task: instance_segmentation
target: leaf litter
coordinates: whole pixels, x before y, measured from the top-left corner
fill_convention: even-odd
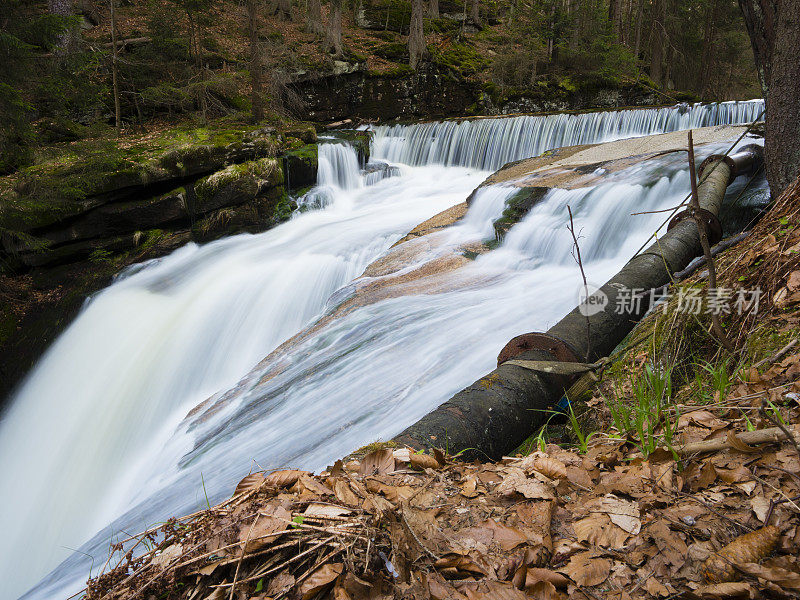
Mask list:
[[[108,569],[88,583],[86,600],[125,600],[150,597],[208,600],[218,598],[253,600],[332,598],[336,600],[399,598],[497,599],[636,598],[790,598],[800,590],[800,507],[800,479],[796,451],[787,440],[743,451],[734,446],[686,459],[683,471],[657,453],[644,460],[622,440],[597,438],[584,455],[551,444],[528,456],[508,457],[495,463],[461,462],[438,451],[436,456],[405,449],[379,449],[346,464],[340,461],[317,475],[295,470],[250,474],[242,480],[229,500],[183,519],[173,519],[160,528],[116,546]],[[679,426],[705,429],[706,437],[736,426],[723,416],[699,414]],[[147,539],[151,550],[138,554],[130,547]]]

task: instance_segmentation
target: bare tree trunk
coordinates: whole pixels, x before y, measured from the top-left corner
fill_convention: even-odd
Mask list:
[[[438,0],[429,0],[429,18],[439,18],[439,5]]]
[[[634,56],[638,66],[640,56],[641,42],[642,24],[643,16],[644,0],[639,0],[638,3],[635,27],[635,35]]]
[[[471,20],[476,24],[480,25],[480,5],[479,0],[472,0],[471,7]]]
[[[121,116],[121,108],[118,78],[118,57],[117,38],[115,0],[110,0],[111,34],[112,32],[112,82],[115,112],[115,126],[118,136],[121,132],[122,123]]]
[[[75,26],[70,24],[66,28],[59,36],[57,42],[56,53],[62,55],[71,53],[74,51],[79,33],[79,29]],[[73,0],[48,0],[48,11],[54,15],[65,18],[69,18],[74,16]]]
[[[609,20],[613,36],[615,41],[620,41],[620,29],[621,13],[620,0],[609,0]]]
[[[773,43],[775,34],[775,22],[777,18],[779,0],[739,0],[739,4],[742,11],[753,49],[756,68],[764,97],[768,96],[768,76],[771,64]]]
[[[766,173],[772,194],[775,198],[797,177],[800,170],[800,96],[797,91],[800,78],[800,62],[797,57],[797,50],[800,46],[800,0],[739,0],[753,47],[756,66],[766,101],[766,126],[765,139]]]
[[[322,19],[321,4],[320,0],[308,0],[308,12],[307,19],[309,30],[315,34],[320,35],[324,33],[324,28]]]
[[[650,78],[658,85],[662,85],[663,45],[663,19],[662,15],[665,11],[666,7],[666,0],[653,0],[653,14],[651,34],[651,43],[652,47],[651,52]]]
[[[278,15],[281,20],[288,21],[292,21],[291,6],[291,0],[278,0],[277,9]]]
[[[342,38],[342,0],[331,0],[331,4],[329,14],[329,21],[327,31],[326,30],[328,47],[337,57],[343,53]]]
[[[200,32],[195,19],[194,13],[187,9],[186,11],[189,24],[190,42],[190,48],[194,56],[195,65],[200,79],[200,84],[197,89],[197,98],[203,121],[207,120],[207,106],[205,69],[202,58],[202,48],[200,38]]]
[[[708,7],[704,29],[703,51],[699,73],[699,78],[698,87],[701,91],[701,97],[706,97],[708,93],[710,84],[710,76],[713,71],[713,67],[712,63],[714,52],[713,52],[716,34],[716,24],[719,1],[713,0]]]
[[[250,53],[251,97],[252,114],[253,120],[257,123],[263,120],[264,116],[263,87],[263,75],[261,50],[258,35],[258,23],[257,0],[247,0],[248,26]]]
[[[417,69],[425,54],[426,48],[426,43],[424,33],[423,17],[425,12],[425,7],[424,0],[412,0],[412,6],[408,45],[409,49],[410,65],[413,69]]]

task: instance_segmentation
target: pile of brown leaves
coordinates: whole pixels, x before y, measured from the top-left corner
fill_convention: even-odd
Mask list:
[[[460,463],[436,450],[433,455],[385,447],[344,465],[341,460],[320,475],[294,470],[250,474],[239,484],[233,497],[217,506],[143,534],[136,543],[151,542],[153,549],[135,559],[136,549],[117,546],[118,565],[88,583],[86,599],[177,598],[205,599],[352,598],[514,599],[687,597],[692,598],[788,598],[800,591],[800,517],[800,460],[791,442],[753,447],[734,444],[710,455],[685,457],[682,471],[670,456],[630,459],[634,450],[622,440],[597,440],[584,456],[550,444],[545,451],[492,463]],[[709,411],[699,410],[684,415],[679,426],[686,441],[726,436],[732,424]]]

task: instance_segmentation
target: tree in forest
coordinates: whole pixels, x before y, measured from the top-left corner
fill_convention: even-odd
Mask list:
[[[292,21],[291,6],[291,0],[277,0],[276,9],[276,13],[281,20],[288,21]]]
[[[332,52],[334,55],[339,56],[343,54],[342,35],[342,24],[343,0],[331,0],[328,16],[328,26],[326,32],[328,50]]]
[[[263,67],[262,63],[263,59],[259,37],[258,0],[247,0],[248,30],[250,57],[251,92],[251,107],[253,120],[257,123],[264,119],[263,82]]]
[[[307,22],[308,28],[311,32],[317,35],[322,35],[325,31],[322,18],[321,4],[321,0],[308,0]]]
[[[409,64],[413,70],[418,68],[426,53],[426,42],[424,32],[424,24],[425,4],[424,0],[412,0],[408,43],[409,53]]]
[[[440,14],[439,13],[439,4],[438,0],[429,0],[428,14],[429,18],[434,19],[439,18]]]
[[[118,134],[121,133],[122,124],[120,95],[119,86],[118,51],[117,26],[116,19],[115,0],[110,0],[110,8],[112,39],[112,87],[114,103],[115,121],[115,127]]]
[[[470,15],[471,19],[474,24],[480,24],[480,5],[479,0],[471,0],[471,10]]]
[[[651,34],[651,39],[650,78],[656,83],[660,85],[664,83],[663,76],[664,49],[666,37],[667,0],[654,0],[652,5]]]
[[[752,45],[758,75],[766,101],[766,117],[765,148],[766,174],[773,196],[777,197],[800,173],[800,60],[797,55],[800,44],[800,0],[739,0]]]
[[[55,47],[56,54],[69,54],[75,51],[78,40],[80,34],[79,23],[75,17],[73,0],[48,0],[48,11],[53,15],[62,19],[65,26],[59,35]]]
[[[48,115],[72,110],[76,106],[75,93],[84,96],[86,104],[94,103],[96,97],[81,86],[81,81],[72,81],[76,76],[71,73],[64,77],[68,57],[59,52],[56,61],[43,61],[36,56],[63,48],[65,33],[73,31],[76,20],[74,16],[40,12],[35,4],[25,0],[5,0],[0,2],[0,173],[8,173],[27,163],[31,157],[31,145],[36,137],[31,121],[35,114]]]
[[[190,55],[192,56],[195,68],[195,77],[199,80],[192,84],[200,111],[204,120],[207,118],[208,108],[208,101],[207,76],[205,64],[203,60],[203,43],[202,26],[214,0],[173,0],[185,11],[189,25],[189,41]]]

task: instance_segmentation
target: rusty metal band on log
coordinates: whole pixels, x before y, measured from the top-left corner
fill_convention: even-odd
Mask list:
[[[606,298],[603,309],[588,317],[576,308],[546,332],[518,336],[509,342],[498,357],[498,367],[457,394],[394,438],[396,442],[417,448],[434,447],[446,448],[452,453],[464,451],[464,456],[498,458],[513,450],[544,421],[548,410],[563,394],[569,378],[540,372],[506,362],[512,359],[523,361],[555,361],[593,363],[610,354],[644,315],[648,303],[642,302],[638,312],[617,314],[617,299],[623,291],[659,289],[670,283],[672,274],[685,268],[691,260],[702,253],[696,222],[692,218],[673,219],[668,231],[651,246],[633,258],[594,294],[598,298]],[[710,215],[707,221],[713,239],[714,225],[728,185],[737,176],[753,172],[764,158],[761,146],[750,145],[729,156],[710,156],[701,166],[698,190],[699,206]],[[583,357],[579,350],[588,348],[591,354]]]

